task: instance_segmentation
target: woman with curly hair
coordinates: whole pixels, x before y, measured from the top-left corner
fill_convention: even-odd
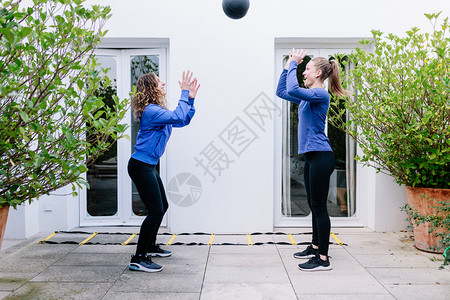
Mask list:
[[[156,245],[156,236],[164,215],[168,208],[168,204],[163,184],[156,168],[159,159],[163,154],[173,127],[183,127],[189,124],[195,112],[194,100],[200,86],[196,78],[192,79],[192,71],[183,72],[182,79],[179,83],[181,90],[181,96],[177,106],[174,111],[167,110],[165,83],[161,81],[155,73],[143,74],[136,83],[136,94],[133,98],[131,103],[136,119],[140,125],[134,150],[128,164],[128,172],[137,189],[141,199],[148,210],[148,214],[141,226],[136,252],[132,257],[129,266],[131,270],[150,272],[159,272],[164,268],[151,260],[152,256],[168,257],[172,252],[162,249]]]

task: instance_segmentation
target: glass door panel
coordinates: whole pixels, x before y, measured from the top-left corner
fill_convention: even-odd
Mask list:
[[[130,126],[127,132],[132,141],[125,140],[120,143],[121,157],[119,177],[119,189],[122,200],[120,201],[123,212],[122,223],[128,225],[140,225],[145,217],[148,213],[141,199],[135,186],[129,176],[127,170],[128,161],[131,155],[134,151],[134,147],[139,129],[139,123],[134,120],[134,113],[131,108],[128,112],[127,122]],[[147,73],[154,72],[159,76],[162,81],[166,82],[166,49],[161,48],[157,49],[143,49],[123,50],[122,59],[123,63],[124,77],[122,87],[128,93],[136,83],[140,76]],[[164,154],[158,164],[157,169],[164,183],[166,182],[166,157]],[[168,221],[164,217],[161,226],[166,226]]]
[[[356,148],[356,143],[348,137],[346,133],[328,123],[327,130],[328,137],[335,156],[336,164],[335,170],[330,179],[330,186],[328,198],[328,209],[330,216],[337,217],[351,217],[356,211],[355,198],[354,200],[355,189],[354,180],[356,169],[356,164],[354,159]],[[341,55],[336,52],[323,55],[330,60],[336,60],[340,65],[343,72],[342,75],[345,76],[345,71],[348,66],[348,57],[344,54]],[[343,100],[339,102],[339,109],[345,109],[345,104]],[[330,106],[330,110],[335,108]],[[343,118],[346,119],[345,113]],[[333,97],[331,101],[335,100]]]
[[[130,61],[131,83],[130,88],[135,85],[137,81],[141,75],[153,72],[159,76],[159,55],[136,55],[131,57]],[[143,203],[138,193],[136,186],[132,182],[132,213],[137,216],[146,216],[148,212]],[[135,120],[134,116],[134,112],[132,112],[133,116],[132,121],[132,140],[131,147],[133,148],[136,143],[137,134],[139,130],[139,123]],[[159,162],[157,168],[159,173]]]
[[[299,105],[295,103],[286,101],[284,104],[284,108],[287,113],[287,117],[285,120],[286,135],[287,139],[285,140],[287,143],[284,153],[284,161],[285,159],[283,174],[284,174],[285,190],[284,200],[282,203],[282,207],[283,215],[289,217],[297,217],[308,216],[310,213],[310,209],[308,205],[304,180],[304,166],[305,160],[303,154],[298,154],[298,109]],[[303,77],[302,73],[304,72],[306,65],[314,55],[312,54],[306,56],[302,63],[297,67],[297,77],[299,80],[299,86],[304,87]],[[288,59],[287,54],[283,59],[283,66]]]
[[[282,181],[281,218],[298,218],[310,216],[310,209],[308,205],[304,180],[304,168],[305,160],[304,155],[298,153],[298,104],[286,101],[283,101],[283,122]],[[353,158],[356,150],[356,145],[345,133],[333,127],[327,121],[325,131],[328,137],[336,159],[336,167],[330,179],[330,185],[327,205],[329,213],[331,217],[352,217],[356,211],[356,205],[354,196],[355,184],[354,180],[356,166]],[[310,49],[303,62],[298,66],[297,73],[298,82],[301,87],[304,87],[304,79],[302,73],[304,72],[306,65],[313,57],[318,56],[326,57],[331,60],[337,58],[341,63],[347,58],[344,56],[337,57],[331,56],[335,53],[340,52],[336,49]],[[282,67],[288,58],[286,49],[283,53]],[[326,87],[329,82],[325,82]]]
[[[109,226],[124,225],[139,226],[147,213],[127,172],[127,165],[135,143],[139,125],[134,119],[131,108],[121,122],[130,124],[125,134],[131,137],[131,141],[126,139],[120,139],[106,152],[94,162],[87,172],[86,177],[91,187],[80,193],[80,226]],[[130,97],[131,88],[143,73],[154,72],[160,76],[162,80],[166,81],[166,62],[165,49],[135,49],[131,50],[111,49],[98,49],[95,54],[103,69],[108,68],[108,76],[112,82],[112,86],[101,90],[106,106],[114,93],[121,99]],[[158,169],[161,173],[164,183],[166,174],[164,168]],[[164,155],[160,165],[165,166],[165,157]],[[166,218],[161,225],[166,227]]]
[[[118,213],[117,180],[117,145],[114,143],[107,151],[97,158],[93,164],[88,166],[87,177],[90,187],[87,191],[87,214],[92,217],[105,216],[114,216]],[[107,75],[111,81],[111,85],[105,88],[101,83],[102,88],[99,89],[97,96],[101,96],[106,106],[112,108],[114,102],[112,97],[117,94],[117,61],[115,56],[97,55],[97,59],[103,69],[109,68]],[[88,139],[93,139],[96,137],[90,136],[88,131]]]

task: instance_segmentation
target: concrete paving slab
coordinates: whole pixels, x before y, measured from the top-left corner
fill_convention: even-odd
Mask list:
[[[337,261],[330,260],[330,265],[331,263],[332,268],[331,272],[336,276],[352,274],[355,275],[359,274],[362,275],[367,274],[367,272],[362,266],[355,264],[348,264]],[[305,272],[298,268],[298,265],[307,261],[307,260],[301,261],[303,260],[299,260],[292,263],[285,262],[286,271],[290,275],[297,275]]]
[[[82,232],[95,233],[93,232],[112,233],[135,233],[135,232],[139,233],[140,227],[138,226],[121,226],[113,227],[107,226],[109,227],[76,227],[71,230],[72,231],[77,232],[77,231]],[[161,227],[158,232],[163,232],[168,231],[163,227]]]
[[[172,244],[177,245],[181,243],[186,245],[193,244],[200,244],[207,245],[209,241],[211,236],[210,234],[205,235],[201,234],[203,235],[189,234],[191,235],[177,235],[173,241]]]
[[[0,290],[1,292],[5,292],[7,291],[9,293],[20,287],[28,282],[28,279],[24,278],[12,277],[1,277],[0,280]]]
[[[124,246],[118,245],[82,245],[74,249],[71,253],[83,253],[87,254],[92,253],[121,253],[125,254],[126,253],[130,255],[135,253],[136,247],[137,246],[129,245]]]
[[[153,293],[147,292],[143,293],[135,292],[110,292],[105,295],[104,299],[113,300],[122,300],[126,299],[141,300],[198,300],[200,296],[200,293]]]
[[[208,247],[188,246],[173,246],[169,247],[162,247],[171,251],[172,251],[172,256],[165,258],[155,257],[151,259],[164,267],[163,273],[179,274],[198,273],[204,273],[204,272],[208,257]]]
[[[447,285],[439,286],[441,285],[395,285],[393,286],[387,286],[387,290],[397,299],[400,300],[423,299],[444,300],[448,300],[450,295],[450,287]]]
[[[20,239],[3,239],[0,251],[1,251],[0,253],[6,250],[6,249],[18,244],[22,242],[24,240]]]
[[[81,287],[98,291],[92,299],[194,299],[319,299],[441,299],[449,295],[450,268],[438,270],[443,261],[433,261],[443,256],[417,250],[409,237],[410,233],[376,233],[366,229],[333,230],[347,246],[329,245],[333,270],[326,272],[302,272],[297,265],[307,260],[294,259],[293,253],[304,250],[305,246],[268,244],[272,239],[273,243],[291,241],[284,232],[292,232],[295,241],[310,241],[309,227],[289,230],[283,229],[283,234],[269,234],[251,235],[253,241],[267,244],[249,246],[246,234],[233,235],[217,234],[213,243],[243,243],[237,246],[229,245],[197,246],[198,243],[208,244],[211,235],[195,235],[177,236],[183,242],[190,243],[194,246],[179,245],[161,246],[173,252],[173,256],[166,258],[154,258],[154,261],[164,266],[163,272],[153,274],[130,271],[127,266],[131,255],[135,253],[135,245],[124,246],[96,244],[92,245],[49,244],[37,245],[39,240],[48,236],[41,234],[13,245],[0,254],[0,299],[15,291],[17,298],[31,299],[26,295],[33,295],[32,299],[71,299],[66,292]],[[99,239],[103,244],[127,235],[102,235],[111,238]],[[172,235],[160,235],[157,239],[168,241]],[[76,294],[75,299],[90,299],[84,294]],[[58,238],[70,238],[70,234],[62,235]],[[326,282],[318,287],[317,282]],[[135,227],[129,232],[136,232]],[[82,238],[89,236],[87,232]]]
[[[284,236],[280,236],[274,237],[276,243],[287,243],[285,244],[277,244],[278,249],[279,248],[287,248],[296,247],[302,251],[309,245],[311,244],[311,236],[296,236],[292,235],[292,237],[296,245],[292,244],[292,242],[289,238],[288,236],[282,237]],[[329,241],[330,243],[329,248],[332,249],[341,248],[342,246],[337,243],[334,239],[330,237]],[[345,243],[345,240],[341,242]]]
[[[288,257],[292,256],[293,258],[293,254],[297,252],[300,252],[306,249],[306,247],[302,245],[299,245],[295,246],[289,246],[291,247],[279,246],[277,247],[279,252],[282,257]]]
[[[35,277],[30,281],[37,282],[43,281],[64,282],[92,282],[99,283],[103,282],[107,283],[111,283],[118,279],[123,272],[126,266],[120,267],[116,266],[51,266]]]
[[[0,253],[0,258],[7,257],[15,253],[25,247],[27,247],[30,245],[36,244],[45,237],[41,234],[43,233],[39,233],[27,239],[23,239],[19,241],[16,238],[12,244],[11,242],[7,248],[3,247],[3,244],[5,244],[5,241],[8,241],[8,239],[4,239],[2,245],[2,250]]]
[[[172,256],[166,259],[177,260],[182,260],[187,261],[193,263],[205,263],[208,257],[209,249],[211,247],[205,246],[161,246],[162,249],[166,249],[172,252]]]
[[[163,271],[156,273],[149,273],[126,270],[119,278],[111,288],[111,292],[134,292],[138,291],[142,293],[148,292],[151,293],[201,293],[202,282],[204,274],[202,273],[180,274],[166,273]]]
[[[330,262],[333,268],[332,272],[336,275],[344,274],[342,275],[351,274],[360,274],[367,273],[366,269],[358,262],[346,251],[343,249],[331,251],[331,254]],[[306,259],[298,259],[293,257],[293,252],[284,251],[284,248],[280,254],[283,260],[286,269],[289,274],[296,274],[304,272],[298,269],[298,264],[300,264],[309,261]]]
[[[419,254],[413,254],[407,255],[354,255],[355,259],[359,261],[364,267],[369,268],[373,268],[377,267],[384,268],[382,267],[397,268],[411,267],[418,268],[439,268],[440,262],[434,262],[427,258]]]
[[[49,242],[54,243],[60,243],[58,244],[65,243],[72,243],[76,245],[83,241],[91,235],[90,233],[72,233],[60,232],[48,239]],[[45,238],[51,237],[49,233]],[[42,245],[52,245],[47,243],[45,244]]]
[[[291,234],[292,241],[287,234],[285,235],[274,235],[274,241],[277,243],[286,243],[283,245],[284,244],[279,244],[276,246],[280,249],[287,248],[292,249],[290,248],[294,247],[299,250],[295,252],[302,251],[311,243],[312,234]],[[334,241],[330,239],[330,242],[334,242]],[[293,244],[292,240],[294,241],[295,245]]]
[[[44,244],[40,244],[35,243],[23,248],[10,255],[15,258],[26,259],[49,259],[56,260],[66,255],[78,246],[76,245],[60,245]]]
[[[45,269],[52,265],[57,259],[28,259],[15,258],[13,259],[4,259],[0,260],[0,278],[7,278],[11,277],[16,278],[30,279],[37,275]]]
[[[265,283],[261,284],[253,283],[204,283],[200,300],[215,300],[219,299],[224,300],[233,300],[240,299],[244,300],[253,299],[257,300],[260,299],[274,299],[293,300],[297,298],[290,284],[276,283]]]
[[[157,244],[162,245],[162,246],[167,244],[170,240],[172,236],[173,235],[158,235],[156,241]],[[137,236],[131,241],[137,243],[138,239],[139,236]]]
[[[299,252],[305,250],[307,246],[305,245],[293,245],[289,246],[277,246],[280,252],[288,252],[286,253],[292,252],[292,254],[296,252]],[[345,249],[345,246],[336,245],[336,247],[332,247],[330,244],[329,253],[330,251],[329,255],[331,255],[331,251],[332,252],[336,250],[339,251]]]
[[[17,290],[8,297],[8,299],[47,299],[101,299],[108,290],[111,284],[101,283],[83,283],[79,282],[75,283],[53,282],[29,282]]]
[[[11,292],[6,292],[0,291],[0,299],[3,299],[7,297],[10,293]]]
[[[285,243],[289,246],[293,246],[292,242],[289,237],[289,235],[285,234],[275,234],[277,235],[273,235],[273,238],[274,242],[279,243]],[[295,242],[300,241],[298,240],[302,239],[297,236],[295,236],[291,235],[294,241]],[[277,246],[286,246],[281,244]]]
[[[302,247],[304,248],[311,243],[311,235],[307,235],[291,234],[291,237],[296,244],[298,244],[298,247]],[[273,235],[273,238],[276,243],[285,243],[288,245],[283,245],[281,244],[276,246],[282,248],[294,246],[288,234],[284,234],[282,235]]]
[[[336,234],[355,234],[359,235],[364,234],[371,234],[375,232],[369,228],[365,227],[333,227],[332,225],[331,231]]]
[[[250,246],[246,245],[234,246],[217,246],[213,245],[212,247],[211,245],[210,253],[230,253],[238,254],[242,253],[251,254],[271,253],[275,254],[278,253],[277,246],[273,245],[264,245]]]
[[[423,256],[424,257],[425,257],[431,261],[436,261],[440,263],[441,265],[444,261],[444,257],[442,254],[436,253],[432,253],[421,251],[415,248],[414,249],[414,254]]]
[[[298,228],[292,227],[276,227],[278,228],[274,228],[273,232],[289,233],[293,234],[300,233],[311,233],[312,231],[313,230],[309,227],[296,227]]]
[[[64,257],[59,260],[52,265],[57,266],[127,266],[130,260],[130,255],[126,254],[108,253],[69,253]]]
[[[351,273],[335,275],[334,269],[330,271],[310,272],[305,272],[301,271],[297,274],[290,274],[291,281],[297,295],[305,294],[330,294],[334,295],[343,294],[382,294],[387,293],[386,289],[375,279],[370,274],[364,273],[353,274]]]
[[[326,299],[333,300],[363,300],[361,299],[368,300],[393,300],[397,299],[390,294],[360,294],[354,293],[352,294],[302,294],[298,295],[299,300],[300,299],[317,300],[322,300]]]
[[[283,267],[280,265],[273,267],[213,267],[209,266],[207,267],[205,276],[204,283],[274,283],[284,283],[289,284],[289,279]]]
[[[291,246],[287,247],[283,246],[284,247],[278,246],[277,247],[278,249],[281,254],[286,255],[292,255],[297,252],[300,252],[306,249],[306,246],[302,245],[299,245],[295,246]],[[346,250],[346,246],[341,246],[331,247],[330,245],[329,252],[329,256],[332,256],[336,254],[334,253],[339,253],[343,251],[345,251],[347,254],[348,252]]]
[[[253,253],[242,253],[238,254],[226,253],[211,253],[208,262],[208,266],[215,267],[271,267],[276,265],[280,265],[281,261],[279,254],[265,253],[261,253],[257,255]]]
[[[338,243],[333,242],[333,243],[329,245],[329,254],[330,256],[332,252],[336,249],[342,249],[343,247],[347,247],[345,246],[336,244]],[[303,249],[305,249],[304,247]]]
[[[234,235],[220,234],[216,234],[214,237],[213,242],[214,246],[219,245],[226,243],[228,244],[243,245],[248,245],[248,240],[246,235]]]
[[[413,231],[411,230],[402,230],[404,231],[390,232],[383,232],[387,235],[392,238],[399,240],[403,240],[407,239],[409,240],[414,237]]]
[[[368,268],[367,270],[380,282],[385,285],[447,285],[450,289],[450,272],[446,270],[441,270],[433,268]],[[449,296],[450,299],[450,293]]]
[[[250,234],[248,237],[246,234],[245,238],[247,239],[247,244],[250,245],[250,244],[254,246],[264,245],[269,244],[267,245],[274,244],[274,240],[273,235],[265,234]]]
[[[104,245],[111,244],[115,244],[120,245],[126,241],[131,235],[129,234],[111,234],[107,233],[109,234],[98,234],[86,243],[98,244],[102,245],[103,243]],[[138,236],[135,236],[131,242],[136,243],[137,243]]]
[[[347,236],[350,238],[357,239],[361,239],[362,241],[367,240],[382,240],[384,239],[390,241],[398,241],[398,239],[397,238],[393,239],[393,237],[390,232],[372,232],[368,233],[362,232],[348,232],[344,231],[340,232],[338,231],[336,232],[332,230],[337,236]]]
[[[156,263],[164,267],[163,272],[166,274],[187,274],[204,273],[206,264],[206,260],[203,262],[194,262],[186,260],[176,260],[169,258],[153,258],[152,260]],[[125,264],[128,265],[129,261]]]
[[[393,239],[388,236],[384,235],[375,234],[370,236],[356,235],[351,235],[347,236],[343,235],[342,238],[348,246],[348,251],[354,254],[388,254],[386,255],[395,254],[408,254],[414,250],[414,249],[398,240]]]
[[[334,260],[335,261],[339,261],[337,260],[348,263],[354,262],[357,263],[357,262],[352,254],[348,252],[346,247],[344,246],[339,247],[341,248],[331,249],[330,249],[329,253],[330,259]]]

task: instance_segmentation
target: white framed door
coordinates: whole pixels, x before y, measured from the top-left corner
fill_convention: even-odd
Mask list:
[[[128,174],[127,165],[133,150],[139,125],[134,119],[131,107],[122,122],[130,125],[126,132],[130,140],[123,138],[116,142],[107,153],[98,159],[89,169],[86,176],[91,188],[80,191],[80,226],[140,226],[147,213]],[[155,72],[163,81],[167,81],[167,59],[165,47],[156,49],[135,49],[131,50],[109,49],[97,49],[95,54],[102,68],[109,68],[108,75],[112,82],[112,87],[107,90],[106,98],[112,93],[116,93],[119,98],[129,98],[131,89],[140,75],[150,72]],[[167,182],[166,162],[167,158],[164,154],[159,163],[159,170],[163,183]],[[160,225],[167,226],[166,217]]]
[[[281,119],[275,124],[276,142],[275,157],[276,172],[275,177],[277,183],[275,187],[274,216],[274,226],[279,227],[311,227],[311,217],[306,198],[306,192],[303,179],[304,156],[298,155],[297,124],[298,117],[297,113],[298,105],[292,103],[285,100],[277,99],[277,101],[281,101],[283,113]],[[356,150],[356,146],[344,133],[340,134],[336,132],[334,128],[326,124],[325,131],[329,138],[337,160],[337,166],[330,179],[330,188],[328,200],[328,209],[334,226],[362,226],[358,216],[358,210],[355,197],[355,163],[353,159]],[[305,59],[305,64],[310,58],[317,57],[332,58],[336,53],[343,54],[349,54],[353,48],[344,49],[320,48],[309,48],[303,47],[308,53],[309,58]],[[275,90],[290,49],[286,48],[277,48],[275,54],[275,65],[276,69],[275,78]]]

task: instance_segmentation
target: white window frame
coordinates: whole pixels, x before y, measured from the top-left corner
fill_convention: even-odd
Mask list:
[[[286,181],[287,174],[283,174],[283,163],[287,163],[283,159],[284,151],[284,147],[290,146],[285,142],[288,140],[287,131],[287,117],[288,101],[280,99],[282,101],[283,111],[282,118],[278,118],[275,123],[275,149],[274,168],[275,172],[274,177],[275,181],[274,188],[274,227],[311,227],[312,218],[311,215],[304,217],[287,217],[282,214],[282,202],[285,197],[289,197],[287,190],[283,185]],[[345,40],[345,41],[312,39],[297,40],[293,39],[278,39],[275,50],[275,57],[274,92],[276,89],[279,77],[284,67],[283,62],[283,57],[289,54],[292,48],[308,50],[309,55],[328,57],[328,55],[338,53],[350,53],[354,48],[358,46],[357,39]],[[363,212],[361,210],[362,205],[358,204],[360,200],[357,200],[356,210],[352,217],[331,217],[332,227],[360,227],[364,226],[363,219],[360,217]],[[356,191],[359,188],[356,182]],[[359,192],[355,192],[356,198]],[[279,98],[275,94],[274,98]]]
[[[89,216],[87,212],[87,193],[85,189],[79,190],[80,210],[80,226],[140,226],[145,217],[141,216],[137,216],[132,213],[132,182],[128,174],[127,167],[128,161],[132,153],[131,141],[124,138],[117,141],[117,170],[118,174],[117,178],[118,194],[118,210],[116,214],[112,216]],[[117,60],[117,68],[118,72],[117,77],[117,93],[119,98],[123,99],[129,97],[131,77],[130,67],[131,57],[138,55],[159,55],[159,76],[163,81],[167,82],[167,71],[168,67],[167,58],[167,48],[158,48],[154,49],[96,49],[95,55],[114,56]],[[167,183],[167,156],[165,153],[160,160],[160,175],[163,183]],[[130,108],[121,123],[131,124],[132,118],[132,113]],[[160,225],[164,227],[167,226],[167,218],[165,217]],[[124,133],[131,137],[131,125]]]

